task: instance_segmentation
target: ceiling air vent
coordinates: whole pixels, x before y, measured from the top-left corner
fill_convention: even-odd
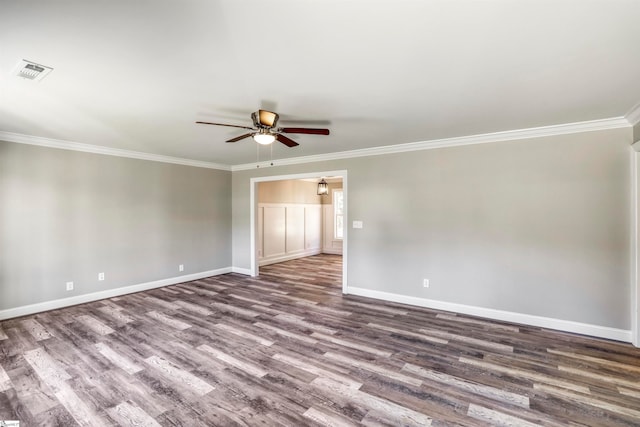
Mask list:
[[[19,77],[31,80],[38,81],[42,80],[43,78],[53,70],[53,68],[49,67],[26,60],[21,60],[17,65],[14,70],[13,74]]]

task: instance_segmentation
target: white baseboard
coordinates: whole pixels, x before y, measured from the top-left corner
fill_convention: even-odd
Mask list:
[[[91,293],[39,303],[2,310],[0,310],[0,320],[14,318],[75,305],[128,294],[181,283],[232,272],[232,267],[226,267],[224,268],[201,272],[133,285]]]
[[[250,276],[251,276],[251,270],[249,269],[237,267],[232,267],[232,268],[231,272],[245,275]]]
[[[341,249],[323,248],[322,251],[323,254],[329,254],[338,255],[342,255],[343,253]]]
[[[626,342],[631,342],[631,331],[565,320],[492,309],[421,298],[354,287],[347,287],[345,294],[357,295],[377,299],[434,309],[476,316],[513,323],[539,327],[609,339]]]
[[[263,266],[282,262],[291,260],[310,256],[317,255],[321,253],[321,248],[315,248],[292,253],[283,255],[279,255],[274,257],[267,257],[259,259],[258,262],[259,266]]]

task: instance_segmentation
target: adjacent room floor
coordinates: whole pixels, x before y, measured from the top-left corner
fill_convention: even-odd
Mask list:
[[[21,426],[182,425],[285,425],[290,426],[397,425],[577,425],[636,426],[640,424],[640,350],[630,345],[363,298],[341,295],[341,256],[321,255],[260,268],[260,278],[229,274],[0,322],[0,420],[21,420]]]

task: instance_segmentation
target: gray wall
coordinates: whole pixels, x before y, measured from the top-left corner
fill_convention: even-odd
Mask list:
[[[251,177],[348,169],[348,222],[358,219],[364,222],[364,229],[350,229],[348,237],[348,274],[349,286],[424,298],[624,329],[630,329],[629,305],[630,291],[630,147],[632,133],[630,128],[486,144],[241,171],[233,172],[233,266],[250,269],[250,239],[249,194]],[[422,278],[430,278],[430,289],[422,288]]]
[[[640,141],[640,122],[634,126],[633,135],[634,136],[633,141],[636,142]]]
[[[231,172],[54,149],[11,143],[0,142],[0,310],[72,296],[231,266]],[[67,281],[74,281],[75,290],[67,293],[64,286]],[[97,276],[99,272],[106,272],[106,281],[98,282]],[[178,272],[178,264],[184,264],[184,272]]]

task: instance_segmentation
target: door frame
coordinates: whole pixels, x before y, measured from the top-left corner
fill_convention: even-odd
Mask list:
[[[259,269],[257,249],[257,216],[258,202],[257,198],[258,194],[257,188],[259,183],[264,182],[287,180],[293,180],[315,178],[319,180],[323,177],[330,176],[341,176],[343,183],[344,205],[344,220],[343,251],[342,255],[343,259],[342,272],[342,293],[346,295],[348,287],[347,285],[348,243],[348,181],[348,170],[331,170],[329,171],[321,171],[297,174],[279,175],[250,178],[250,244],[251,262],[250,273],[251,277],[256,277],[259,273]]]
[[[631,189],[632,193],[631,198],[632,203],[631,228],[631,299],[631,341],[634,346],[640,347],[640,317],[639,313],[640,307],[640,273],[639,269],[640,261],[640,195],[640,185],[639,181],[640,177],[640,145],[640,141],[632,145],[631,172]]]

